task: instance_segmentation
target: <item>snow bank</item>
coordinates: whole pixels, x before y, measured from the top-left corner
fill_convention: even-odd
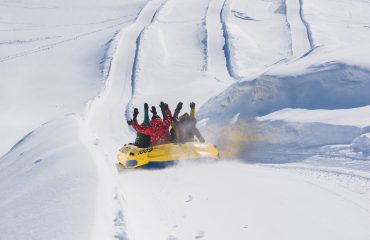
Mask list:
[[[0,207],[1,216],[0,223],[0,233],[2,239],[91,239],[92,227],[99,227],[94,225],[95,217],[95,209],[98,181],[98,173],[94,162],[87,148],[83,146],[79,134],[78,122],[72,117],[68,117],[61,120],[48,123],[28,134],[15,145],[12,150],[0,159],[0,190],[1,194]]]
[[[105,164],[96,160],[97,154],[91,149],[93,145],[88,137],[80,119],[74,115],[47,123],[30,133],[22,139],[5,155],[0,160],[0,190],[1,194],[0,205],[1,218],[0,223],[0,233],[1,239],[84,239],[106,239],[113,236],[115,228],[116,234],[124,239],[124,232],[116,230],[123,227],[123,218],[119,219],[116,211],[118,199],[114,199],[115,190],[114,177]],[[114,218],[121,222],[114,223]]]
[[[199,115],[200,118],[210,117],[210,122],[215,121],[229,121],[236,114],[240,112],[240,117],[246,118],[265,115],[281,109],[288,108],[323,109],[355,108],[370,105],[370,71],[359,67],[338,63],[328,63],[317,66],[312,66],[302,73],[294,76],[280,76],[264,75],[252,81],[245,81],[235,83],[222,93],[208,101],[200,110]]]
[[[370,123],[368,116],[370,101],[370,71],[362,68],[341,63],[329,63],[319,66],[312,66],[302,73],[297,75],[264,75],[252,81],[244,81],[235,83],[222,93],[212,99],[201,108],[198,117],[200,119],[208,119],[206,125],[202,127],[206,137],[220,146],[230,146],[230,142],[226,136],[233,135],[234,130],[230,121],[238,114],[236,125],[243,126],[247,129],[239,129],[238,132],[245,136],[246,140],[242,145],[231,143],[238,148],[232,151],[239,157],[252,161],[275,162],[287,162],[301,160],[322,152],[321,147],[328,145],[345,144],[349,145],[357,137],[367,130]],[[227,129],[226,133],[220,133],[220,129]]]
[[[355,139],[354,138],[352,145],[351,143],[351,147],[354,151],[358,152],[362,152],[365,155],[370,155],[370,133],[366,133],[361,135]]]

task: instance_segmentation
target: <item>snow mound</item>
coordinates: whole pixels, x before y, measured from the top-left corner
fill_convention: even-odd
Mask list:
[[[358,107],[370,105],[370,71],[359,67],[336,62],[333,62],[311,67],[301,74],[293,76],[282,76],[264,75],[252,81],[237,82],[231,86],[221,94],[211,99],[200,109],[199,118],[210,118],[210,124],[212,121],[223,122],[228,122],[236,114],[240,112],[240,118],[248,118],[257,116],[261,116],[286,108],[327,109],[342,109]]]
[[[365,155],[370,155],[370,133],[366,133],[361,135],[352,141],[351,147],[354,151],[358,152],[362,152]]]
[[[329,145],[345,144],[347,153],[351,152],[349,146],[355,138],[364,133],[370,124],[367,113],[370,103],[370,71],[360,67],[337,62],[332,62],[316,66],[312,65],[299,75],[270,75],[266,74],[252,81],[243,81],[235,83],[226,90],[203,105],[198,115],[199,119],[207,119],[206,123],[202,128],[207,138],[214,142],[221,148],[232,146],[238,147],[230,152],[238,154],[233,156],[251,161],[266,162],[285,162],[300,161],[323,152],[322,147]],[[234,140],[223,136],[231,136],[235,139],[247,139],[237,146]],[[235,131],[234,124],[241,126]],[[238,116],[237,121],[233,121],[234,116]],[[235,137],[235,132],[240,133]],[[221,135],[219,129],[223,130]]]

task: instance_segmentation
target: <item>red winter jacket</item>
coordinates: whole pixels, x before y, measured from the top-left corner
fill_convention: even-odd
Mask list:
[[[172,116],[171,112],[168,108],[166,111],[166,116],[167,116],[162,122],[162,118],[156,118],[151,120],[149,126],[142,126],[135,122],[132,123],[132,127],[139,133],[147,135],[151,136],[150,137],[150,141],[152,146],[157,145],[170,143],[171,141],[170,133],[169,132],[169,128],[172,120]]]

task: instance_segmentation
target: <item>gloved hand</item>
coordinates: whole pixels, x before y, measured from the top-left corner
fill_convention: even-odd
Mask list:
[[[177,105],[176,109],[179,110],[183,109],[182,108],[183,103],[181,102],[180,101]]]
[[[144,103],[144,110],[147,111],[148,111],[149,108],[148,103]]]
[[[168,108],[168,104],[166,103],[163,104],[163,109],[166,111]]]
[[[139,112],[138,108],[134,108],[133,116],[136,117],[138,117],[136,116],[140,113]]]
[[[159,106],[160,106],[161,109],[165,109],[164,108],[165,103],[162,101],[161,101]]]
[[[133,121],[136,121],[137,117],[139,113],[138,109],[136,108],[134,108],[133,119]]]
[[[151,112],[153,115],[157,115],[156,107],[154,105],[153,107],[152,105]]]
[[[194,109],[195,107],[195,103],[193,102],[190,103],[190,108]]]
[[[128,120],[127,123],[130,127],[131,126],[133,122],[132,120]]]

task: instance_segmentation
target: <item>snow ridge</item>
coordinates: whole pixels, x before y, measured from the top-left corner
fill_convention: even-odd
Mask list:
[[[132,109],[132,103],[135,95],[136,89],[136,85],[137,77],[136,77],[138,70],[139,60],[139,56],[141,39],[146,29],[145,27],[140,33],[137,38],[135,42],[136,44],[132,69],[131,78],[131,97],[129,102],[127,103],[125,113],[126,119],[130,119],[131,117],[130,109]]]
[[[102,78],[104,82],[106,82],[109,76],[113,59],[114,52],[115,52],[117,47],[118,41],[118,36],[120,32],[121,31],[117,31],[113,36],[106,44],[106,48],[103,56],[100,62],[101,68]]]
[[[263,75],[256,79],[250,82],[246,81],[236,83],[231,86],[225,91],[212,99],[200,109],[200,115],[224,117],[233,116],[242,110],[241,116],[249,117],[262,116],[281,109],[289,107],[294,108],[319,109],[331,109],[360,107],[370,104],[370,96],[367,94],[370,89],[370,71],[366,69],[359,67],[336,62],[332,62],[309,68],[309,71],[303,74],[295,76],[283,76]],[[222,116],[216,111],[224,111]],[[338,94],[342,95],[341,100],[337,98]],[[243,97],[245,100],[239,102]],[[224,109],[217,107],[221,105]],[[213,108],[209,104],[214,104]]]

